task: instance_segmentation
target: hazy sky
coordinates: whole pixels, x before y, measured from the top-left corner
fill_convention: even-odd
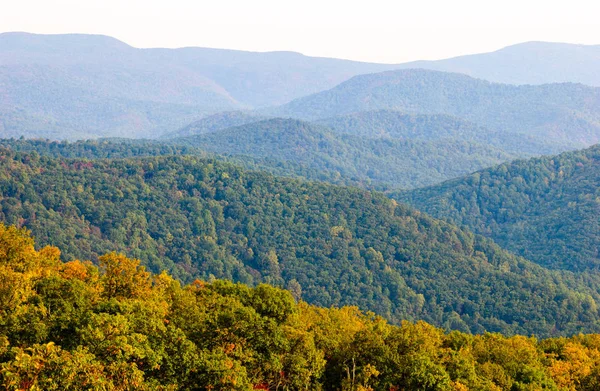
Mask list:
[[[110,35],[137,47],[168,47],[199,46],[251,50],[256,51],[291,50],[311,55],[390,63],[421,59],[435,59],[470,53],[490,51],[515,43],[534,40],[588,44],[600,44],[600,0],[495,0],[399,0],[395,1],[311,0],[294,1],[278,0],[71,0],[0,0],[0,31],[23,31],[39,33],[94,33]]]

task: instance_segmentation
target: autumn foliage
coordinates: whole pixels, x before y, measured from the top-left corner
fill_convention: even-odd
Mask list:
[[[357,391],[444,390],[453,391],[476,390],[598,390],[600,386],[600,335],[588,335],[540,340],[523,336],[505,337],[499,334],[472,335],[455,331],[449,333],[423,322],[391,325],[379,317],[349,307],[325,309],[297,302],[289,292],[266,285],[251,287],[220,280],[209,283],[200,281],[184,286],[165,273],[153,275],[136,261],[114,252],[101,257],[98,267],[83,261],[60,262],[58,249],[50,246],[37,251],[27,231],[0,224],[0,383],[5,390],[350,390]]]

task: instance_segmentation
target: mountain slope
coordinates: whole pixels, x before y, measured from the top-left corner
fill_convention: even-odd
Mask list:
[[[435,61],[419,61],[402,64],[398,68],[419,68],[450,72],[456,72],[495,82],[513,84],[539,84],[573,82],[600,87],[600,75],[597,70],[600,69],[600,45],[582,45],[562,43],[542,42],[525,42],[500,49],[494,52],[469,55]]]
[[[509,163],[435,186],[397,195],[399,199],[410,203],[420,209],[440,218],[448,218],[477,232],[492,238],[501,245],[540,264],[555,268],[573,270],[600,270],[600,223],[598,219],[600,212],[600,146],[596,145],[586,150],[566,153],[559,155]]]
[[[452,140],[456,141],[471,142],[492,146],[508,153],[513,153],[521,157],[529,157],[533,154],[546,153],[552,153],[557,148],[544,140],[524,135],[506,132],[495,132],[459,118],[444,114],[408,114],[393,110],[375,110],[358,112],[319,120],[314,122],[327,126],[337,133],[354,135],[372,138],[386,138],[428,141]]]
[[[215,114],[193,122],[175,131],[166,133],[161,136],[161,139],[166,139],[182,137],[188,137],[213,132],[254,122],[262,121],[267,119],[267,117],[258,115],[251,112],[234,111],[232,112],[224,112]]]
[[[93,259],[109,251],[118,250],[141,259],[153,270],[170,269],[183,280],[224,278],[250,283],[263,281],[294,288],[306,301],[325,306],[351,304],[372,310],[394,321],[402,319],[424,319],[446,327],[479,332],[484,330],[545,335],[597,329],[599,313],[595,306],[598,295],[595,290],[588,289],[571,274],[550,272],[521,258],[517,258],[485,239],[400,205],[381,194],[355,189],[276,178],[262,173],[245,172],[233,166],[193,157],[159,157],[117,160],[65,160],[3,150],[0,161],[0,217],[4,222],[30,228],[42,246],[51,242],[61,247],[65,259]]]
[[[199,48],[165,49],[136,49],[111,37],[90,35],[40,35],[21,33],[2,33],[0,40],[0,137],[18,136],[62,138],[100,137],[128,135],[134,137],[155,137],[167,131],[172,131],[204,116],[222,111],[281,104],[298,97],[329,88],[357,74],[392,69],[393,66],[363,63],[332,59],[307,57],[300,54],[283,52],[259,53]]]
[[[368,138],[351,135],[337,134],[325,127],[291,119],[271,119],[194,137],[173,139],[173,143],[196,147],[207,151],[234,156],[248,156],[261,159],[269,159],[271,165],[279,166],[281,162],[296,164],[312,171],[308,173],[298,172],[302,176],[307,176],[312,179],[321,179],[321,173],[331,173],[326,178],[344,177],[360,183],[372,184],[377,187],[410,188],[442,181],[446,179],[466,174],[475,170],[509,160],[515,156],[499,149],[456,138],[428,141],[387,138]]]
[[[87,140],[75,142],[39,140],[0,140],[0,145],[21,152],[34,152],[45,156],[56,157],[95,159],[104,158],[119,158],[172,155],[192,155],[232,163],[248,169],[265,171],[281,176],[303,178],[341,185],[348,185],[364,188],[397,188],[400,183],[412,188],[415,183],[441,182],[448,177],[455,177],[501,160],[508,160],[507,156],[500,151],[468,143],[452,142],[435,143],[388,140],[365,141],[354,138],[339,139],[326,131],[320,130],[306,132],[304,136],[290,132],[287,136],[276,138],[272,128],[268,128],[264,134],[256,134],[254,128],[249,131],[248,144],[257,148],[244,148],[248,154],[217,154],[211,150],[233,149],[226,138],[218,138],[216,145],[199,148],[195,139],[186,138],[173,141],[118,139]],[[315,140],[323,136],[328,142],[317,144]],[[302,148],[286,148],[294,143],[301,144]],[[273,154],[267,145],[279,151]],[[233,132],[231,137],[238,138]]]
[[[363,111],[390,109],[411,113],[446,114],[461,118],[500,133],[518,133],[554,144],[557,150],[591,145],[600,141],[600,89],[576,84],[553,84],[538,86],[516,86],[490,83],[463,75],[423,70],[401,70],[357,76],[329,90],[296,100],[271,111],[271,114],[316,120]]]

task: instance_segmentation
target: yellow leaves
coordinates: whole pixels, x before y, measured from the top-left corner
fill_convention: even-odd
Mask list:
[[[300,311],[300,318],[305,329],[314,329],[316,334],[315,339],[329,345],[336,346],[346,341],[352,340],[357,333],[367,328],[368,320],[357,307],[348,307],[326,309],[312,306],[302,302],[297,305]]]
[[[332,237],[339,237],[343,239],[348,240],[352,239],[352,233],[346,228],[342,226],[332,226],[330,229],[330,233]]]
[[[549,369],[549,373],[558,386],[567,390],[576,390],[575,385],[573,373],[574,371],[573,364],[569,362],[558,360],[553,362]]]
[[[5,355],[9,348],[10,344],[10,343],[7,337],[2,335],[0,335],[0,357]]]
[[[78,260],[74,260],[76,261],[71,261],[66,263],[62,265],[61,272],[61,276],[66,279],[78,279],[82,281],[87,281],[90,276],[88,272],[88,266]]]
[[[469,391],[468,387],[460,382],[461,381],[456,381],[451,383],[454,391]]]
[[[28,277],[22,273],[16,272],[10,267],[4,265],[0,265],[0,315],[8,311],[12,311],[23,302],[31,295],[31,290],[30,281]]]
[[[5,265],[10,267],[17,272],[23,272],[35,270],[39,267],[39,254],[35,251],[33,239],[29,235],[31,234],[25,229],[21,229],[11,226],[8,227],[0,222],[0,265]]]
[[[59,262],[60,260],[61,251],[56,247],[52,246],[46,246],[39,251],[39,254],[43,257],[48,261],[53,262]]]
[[[194,291],[199,291],[206,287],[206,283],[198,279],[196,279],[190,284],[189,288],[193,290]]]
[[[104,296],[110,298],[144,298],[150,294],[151,284],[150,273],[146,272],[144,267],[139,265],[140,261],[135,259],[130,259],[121,254],[113,253],[109,253],[99,258],[99,263],[104,272],[102,279],[104,290]]]
[[[170,302],[175,291],[179,290],[181,287],[180,283],[173,278],[164,271],[159,274],[153,276],[152,281],[153,292],[156,297],[160,300],[167,300]]]
[[[598,357],[599,353],[597,350],[593,351],[578,343],[569,342],[564,345],[561,354],[561,359],[552,359],[551,364],[548,370],[550,374],[559,387],[569,390],[576,390],[583,379],[592,373],[592,369],[600,364]]]
[[[363,372],[364,376],[368,379],[372,377],[377,377],[380,375],[380,371],[377,370],[374,365],[368,364],[363,368]]]

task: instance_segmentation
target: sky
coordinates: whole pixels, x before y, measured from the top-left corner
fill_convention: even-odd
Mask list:
[[[586,44],[600,44],[600,0],[504,0],[500,1],[472,0],[372,0],[368,1],[314,0],[291,1],[281,0],[61,0],[1,0],[0,32],[19,31],[48,34],[65,33],[88,33],[109,35],[136,47],[176,47],[195,46],[260,51],[296,51],[308,55],[387,63],[397,63],[423,59],[433,60],[467,54],[493,51],[509,45],[527,41],[544,41]]]

